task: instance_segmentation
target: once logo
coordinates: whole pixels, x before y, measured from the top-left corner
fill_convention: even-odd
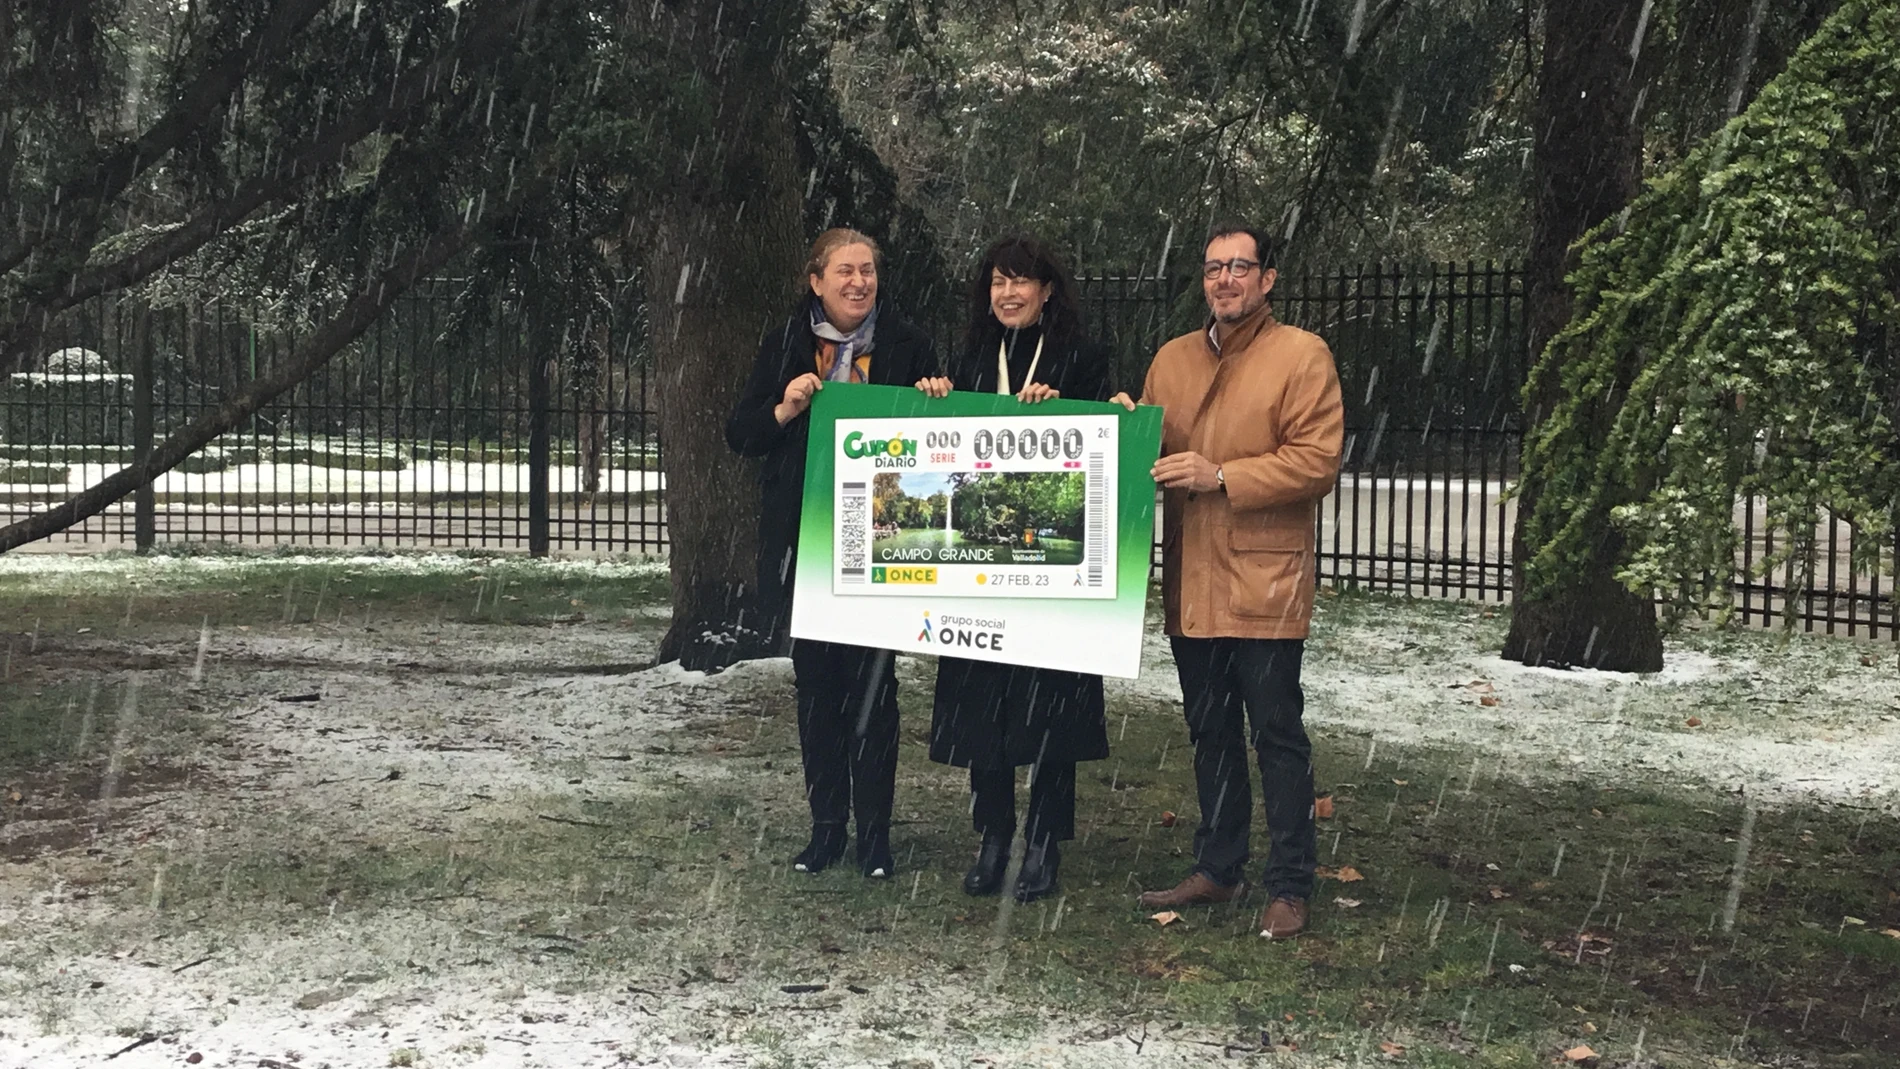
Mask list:
[[[943,646],[962,647],[997,652],[1003,650],[1004,630],[1004,621],[953,616],[944,616],[939,619],[935,634],[936,643]]]
[[[872,570],[872,583],[880,584],[935,585],[938,580],[936,567],[926,567],[874,566]]]

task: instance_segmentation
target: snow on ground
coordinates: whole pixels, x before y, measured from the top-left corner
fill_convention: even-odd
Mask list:
[[[531,468],[524,464],[484,463],[464,461],[412,461],[398,471],[366,471],[287,463],[240,464],[219,472],[195,473],[174,469],[159,476],[153,484],[156,494],[218,498],[280,493],[382,495],[395,499],[442,493],[527,493]],[[56,500],[77,493],[122,469],[117,464],[72,463],[64,484],[0,484],[0,491],[43,493]],[[619,468],[602,469],[596,493],[619,494],[663,491],[665,479],[662,472]],[[551,493],[576,493],[582,490],[581,470],[573,466],[552,465],[549,470]]]
[[[165,871],[124,866],[137,848],[161,848],[183,874],[257,856],[323,836],[367,846],[408,832],[493,850],[483,841],[527,812],[559,820],[583,816],[590,800],[625,801],[683,781],[711,786],[734,768],[674,746],[695,715],[784,700],[791,688],[789,659],[757,660],[712,676],[668,666],[604,675],[584,670],[644,653],[622,633],[567,628],[554,640],[513,628],[466,629],[454,635],[387,622],[373,639],[320,632],[217,635],[206,700],[243,695],[221,718],[231,738],[203,755],[197,785],[124,804],[84,852],[73,850],[8,867],[0,884],[0,1068],[89,1066],[149,1035],[158,1037],[113,1061],[127,1069],[185,1064],[313,1069],[415,1064],[466,1067],[873,1065],[919,1069],[985,1060],[996,1066],[1203,1065],[1218,1040],[1191,1030],[1154,1029],[1045,1011],[1035,1029],[979,1038],[970,1024],[997,1007],[985,978],[934,974],[864,977],[861,985],[796,996],[780,990],[784,978],[736,974],[688,987],[662,945],[642,968],[596,974],[549,953],[527,956],[505,900],[468,904],[451,892],[428,904],[356,910],[340,899],[320,921],[307,909],[179,919],[162,905]],[[142,643],[140,653],[170,663],[188,663],[184,644]],[[906,1022],[906,1039],[861,1025],[868,1018]],[[695,924],[719,934],[712,889]],[[564,917],[547,919],[548,941],[570,940]],[[322,696],[311,702],[277,700],[304,692]],[[574,928],[574,944],[597,934]]]
[[[0,577],[41,575],[68,580],[111,582],[149,578],[179,578],[194,575],[216,575],[320,565],[340,568],[369,569],[401,575],[475,574],[498,566],[530,568],[543,577],[586,576],[606,578],[665,575],[668,567],[664,558],[571,558],[532,560],[514,554],[472,555],[402,552],[371,554],[277,552],[265,553],[223,553],[139,556],[127,553],[102,553],[81,545],[66,553],[8,553],[0,556]]]
[[[702,720],[789,699],[789,661],[754,661],[717,675],[619,667],[650,657],[664,615],[646,614],[641,628],[526,628],[380,623],[374,635],[321,627],[215,635],[204,703],[217,710],[226,741],[203,752],[193,785],[118,802],[89,844],[0,869],[0,1069],[89,1066],[151,1034],[112,1063],[130,1069],[194,1063],[212,1067],[525,1066],[1029,1066],[1204,1065],[1218,1059],[1219,1038],[1043,1009],[1032,1027],[981,1028],[995,1001],[983,977],[922,971],[788,995],[781,976],[734,974],[688,985],[663,943],[632,971],[578,968],[550,947],[528,948],[501,901],[464,902],[445,872],[441,900],[360,910],[337,900],[327,917],[306,907],[231,918],[167,912],[164,868],[128,866],[128,855],[158,851],[195,876],[318,836],[346,844],[405,834],[492,851],[509,822],[582,818],[589,804],[637,802],[662,786],[715,785],[742,767],[680,746]],[[1688,636],[1672,644],[1665,671],[1644,677],[1531,669],[1499,660],[1484,606],[1326,598],[1305,663],[1309,721],[1317,733],[1466,751],[1492,771],[1534,780],[1679,781],[1754,792],[1768,802],[1810,799],[1894,808],[1900,758],[1900,698],[1890,645],[1811,637]],[[108,583],[303,563],[476,574],[496,562],[440,555],[376,557],[6,557],[0,574]],[[1111,703],[1137,715],[1178,715],[1179,691],[1163,637],[1151,635],[1140,681],[1109,680]],[[195,655],[195,635],[139,646],[174,684]],[[653,562],[513,562],[552,573],[651,574]],[[692,924],[720,939],[716,881]],[[111,652],[110,639],[65,636],[68,655]],[[554,916],[546,942],[594,937]],[[1307,1055],[1272,1055],[1275,1066],[1331,1064]],[[929,663],[906,658],[899,671],[916,677]],[[309,692],[317,702],[275,700]]]
[[[1367,608],[1323,600],[1304,665],[1308,725],[1320,732],[1349,732],[1376,744],[1425,745],[1483,755],[1484,772],[1500,771],[1527,780],[1580,777],[1606,783],[1644,778],[1747,791],[1766,802],[1812,800],[1900,810],[1900,681],[1894,644],[1804,634],[1686,635],[1669,640],[1662,672],[1642,674],[1529,667],[1497,657],[1481,606],[1428,602],[1424,613],[1374,599]],[[1149,700],[1179,705],[1180,691],[1162,636],[1148,636],[1142,679],[1108,684]]]

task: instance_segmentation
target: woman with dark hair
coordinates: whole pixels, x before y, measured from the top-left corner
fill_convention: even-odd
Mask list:
[[[759,525],[758,596],[763,634],[779,635],[789,615],[802,496],[811,398],[827,383],[849,382],[900,385],[935,372],[937,364],[929,339],[877,299],[880,253],[874,240],[854,230],[830,229],[812,247],[805,271],[810,293],[787,322],[764,336],[751,375],[727,424],[727,442],[738,454],[762,458],[760,474],[764,502]],[[797,871],[816,873],[838,862],[845,852],[847,819],[856,811],[857,861],[864,876],[887,879],[895,872],[890,840],[898,735],[895,675],[891,651],[800,639],[792,644],[799,733],[812,830],[809,844],[793,861]]]
[[[973,823],[982,840],[975,863],[962,880],[965,893],[978,896],[998,893],[1004,881],[1016,826],[1014,768],[1029,766],[1029,799],[1024,830],[1025,851],[1014,893],[1024,903],[1052,894],[1057,887],[1060,842],[1074,838],[1076,763],[1108,756],[1101,676],[941,657],[936,684],[929,752],[932,761],[970,769]],[[939,398],[952,389],[1010,395],[1027,405],[1058,397],[1101,402],[1109,397],[1109,350],[1079,333],[1080,310],[1074,281],[1048,247],[1030,236],[1011,236],[989,247],[970,284],[970,320],[963,347],[948,376],[917,381],[917,388]]]

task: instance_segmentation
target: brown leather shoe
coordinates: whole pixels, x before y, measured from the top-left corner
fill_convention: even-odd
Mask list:
[[[1261,937],[1271,939],[1288,939],[1300,935],[1308,925],[1309,909],[1307,901],[1288,896],[1281,896],[1273,899],[1260,916],[1259,933]]]
[[[1243,881],[1230,886],[1221,885],[1197,870],[1170,890],[1142,892],[1137,899],[1142,908],[1159,909],[1176,909],[1188,906],[1226,903],[1245,895],[1248,885]]]

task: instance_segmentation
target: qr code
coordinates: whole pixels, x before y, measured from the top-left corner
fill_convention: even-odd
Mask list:
[[[840,486],[837,557],[841,582],[861,583],[867,580],[867,546],[866,541],[868,497],[866,482],[844,482]]]

